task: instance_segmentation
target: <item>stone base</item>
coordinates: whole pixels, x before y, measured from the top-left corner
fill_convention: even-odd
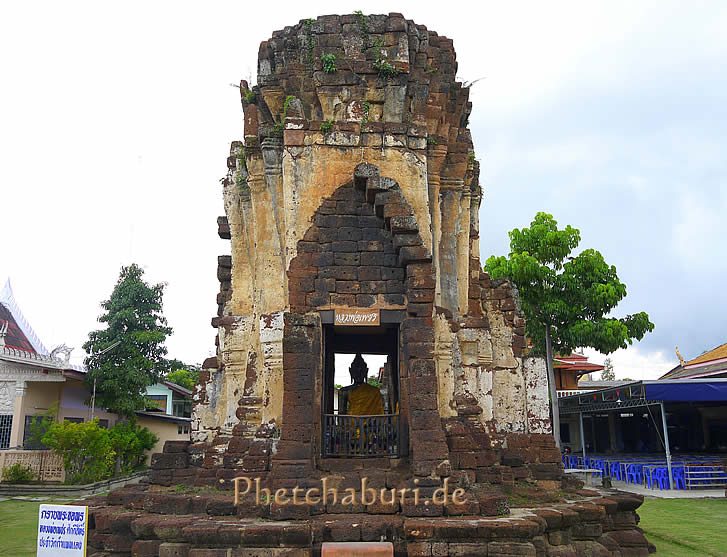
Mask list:
[[[428,556],[570,556],[583,555],[624,557],[647,555],[655,550],[637,526],[639,518],[635,511],[643,501],[643,497],[614,491],[584,491],[568,493],[568,503],[544,504],[536,508],[515,508],[510,515],[497,518],[478,516],[408,516],[403,513],[386,515],[363,512],[332,514],[322,509],[298,507],[297,516],[289,511],[284,520],[273,504],[270,518],[249,517],[244,506],[235,507],[232,496],[212,493],[177,493],[173,490],[161,491],[155,486],[132,486],[86,501],[90,508],[89,556],[190,557],[296,557],[319,556],[324,542],[358,542],[387,541],[393,544],[395,556]]]

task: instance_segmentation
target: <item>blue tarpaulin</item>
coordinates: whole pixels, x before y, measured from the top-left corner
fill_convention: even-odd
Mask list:
[[[709,381],[692,381],[682,381],[673,383],[664,381],[656,382],[644,382],[645,396],[646,400],[679,401],[727,401],[727,382]]]

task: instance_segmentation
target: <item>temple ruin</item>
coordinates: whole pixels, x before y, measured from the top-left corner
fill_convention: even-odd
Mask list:
[[[230,241],[230,255],[219,256],[216,331],[217,356],[205,362],[195,396],[192,443],[171,443],[151,460],[150,485],[113,492],[96,511],[92,546],[117,554],[158,555],[318,555],[325,541],[391,541],[397,555],[572,555],[587,548],[594,555],[639,555],[649,553],[646,541],[636,527],[637,497],[620,495],[607,498],[566,481],[551,432],[545,361],[525,355],[524,323],[514,286],[483,273],[479,257],[479,215],[482,193],[468,120],[472,108],[468,88],[455,79],[457,67],[452,41],[398,15],[356,14],[304,20],[277,32],[260,45],[257,84],[241,83],[245,141],[233,141],[223,184],[225,216],[218,218],[219,237]],[[229,491],[243,475],[271,490],[320,487],[323,479],[336,489],[359,488],[363,477],[376,490],[398,490],[391,504],[335,501],[294,506],[270,499],[234,501]],[[336,383],[337,355],[374,354],[386,360],[379,374],[380,407],[383,411],[358,415],[349,399],[360,381],[339,398]],[[445,481],[465,494],[466,502],[438,504],[431,496]],[[544,508],[510,510],[514,494]],[[374,387],[367,396],[379,403]]]

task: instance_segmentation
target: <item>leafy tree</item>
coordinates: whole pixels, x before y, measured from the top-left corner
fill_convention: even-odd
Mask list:
[[[639,340],[654,327],[646,313],[642,312],[619,319],[607,316],[626,295],[626,287],[618,278],[615,267],[607,265],[599,251],[587,249],[575,256],[570,255],[580,242],[580,232],[569,225],[560,231],[551,215],[539,211],[529,227],[510,231],[510,253],[508,257],[489,257],[484,268],[494,278],[510,278],[518,288],[526,321],[526,331],[533,344],[535,352],[546,356],[553,417],[553,428],[556,444],[560,447],[558,403],[553,368],[553,353],[569,354],[577,347],[590,347],[607,354],[619,348],[626,348],[635,338]]]
[[[601,381],[611,381],[615,380],[615,375],[612,362],[610,358],[606,358],[604,362],[604,368],[601,373]]]
[[[369,375],[367,378],[367,384],[380,388],[383,384],[379,381],[378,376],[373,375]]]
[[[159,382],[168,368],[164,343],[166,338],[172,331],[162,313],[162,298],[165,284],[148,285],[143,279],[143,270],[135,264],[121,268],[120,276],[109,299],[100,303],[105,312],[98,320],[106,324],[107,328],[91,332],[83,348],[89,355],[85,361],[87,369],[86,380],[91,390],[95,384],[96,396],[95,405],[132,418],[135,411],[145,408],[144,394],[147,387]]]
[[[116,473],[127,474],[143,468],[146,457],[145,451],[151,450],[158,441],[158,437],[147,428],[141,427],[137,424],[131,421],[124,421],[118,423],[109,430],[109,434],[113,449],[116,455]]]
[[[189,366],[175,369],[167,374],[165,378],[166,380],[181,386],[189,390],[194,390],[194,387],[198,381],[199,373],[199,368],[195,366]]]

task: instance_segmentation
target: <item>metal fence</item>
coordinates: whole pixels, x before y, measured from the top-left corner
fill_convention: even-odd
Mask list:
[[[360,416],[353,416],[333,414],[324,414],[324,440],[323,444],[324,456],[373,457],[398,457],[400,452],[399,415],[395,414]]]

